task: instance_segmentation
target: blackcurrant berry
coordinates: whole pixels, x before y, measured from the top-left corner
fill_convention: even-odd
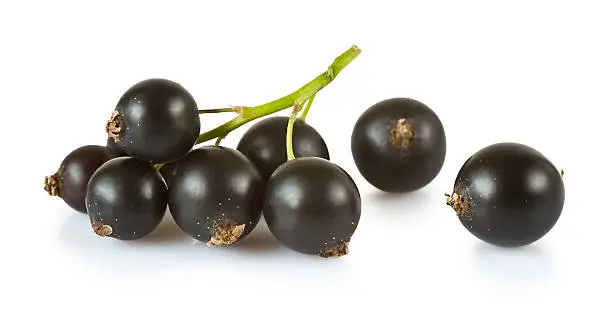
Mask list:
[[[297,252],[324,257],[339,257],[348,253],[348,244],[359,222],[361,211],[361,200],[359,191],[351,176],[340,167],[326,160],[316,157],[306,157],[288,161],[280,167],[270,176],[265,195],[263,210],[265,220],[271,232],[281,243]]]
[[[528,146],[516,143],[498,143],[485,147],[477,152],[466,161],[460,170],[455,181],[453,193],[447,197],[447,204],[454,208],[460,221],[466,229],[478,238],[491,244],[504,247],[514,247],[526,245],[536,241],[550,231],[559,218],[564,205],[565,191],[561,174],[543,154]]]
[[[359,171],[368,182],[380,190],[387,192],[405,192],[417,190],[427,185],[437,176],[443,165],[446,154],[446,138],[443,126],[439,118],[429,107],[418,101],[406,98],[392,98],[380,102],[367,109],[358,119],[353,129],[351,141],[351,148],[354,160]]]
[[[264,180],[267,180],[274,170],[287,160],[286,137],[287,129],[289,118],[282,116],[275,116],[259,121],[247,130],[239,142],[237,149],[253,161],[259,170]],[[319,133],[311,126],[301,120],[294,121],[293,138],[293,149],[295,157],[319,157],[329,160],[329,153],[325,142]]]
[[[174,160],[184,155],[194,146],[200,131],[200,121],[196,102],[189,92],[178,83],[164,79],[149,79],[139,82],[128,89],[120,99],[106,126],[106,131],[128,155],[150,163],[161,163]]]
[[[109,150],[111,150],[116,157],[121,157],[128,156],[127,154],[113,138],[109,137],[107,139],[107,145],[106,145]]]
[[[151,165],[131,157],[120,157],[111,160],[102,165],[93,175],[88,183],[86,201],[87,210],[94,232],[99,236],[116,238],[122,240],[131,240],[140,238],[152,232],[161,223],[167,207],[167,187],[158,171]]]
[[[104,163],[116,156],[109,149],[103,146],[95,145],[87,145],[78,148],[69,153],[62,161],[56,173],[50,176],[45,177],[45,183],[44,188],[49,195],[61,197],[69,207],[79,212],[86,213],[85,199],[87,184],[89,180],[96,170]]]
[[[184,157],[180,159],[175,168],[174,175],[169,183],[169,208],[176,223],[183,231],[199,241],[205,242],[210,246],[230,245],[239,241],[250,233],[255,228],[260,218],[263,192],[263,181],[254,164],[245,156],[236,150],[219,146],[205,146],[193,150]]]

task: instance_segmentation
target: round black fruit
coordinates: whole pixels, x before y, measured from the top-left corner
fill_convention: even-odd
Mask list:
[[[237,149],[253,161],[259,170],[264,180],[268,179],[274,170],[287,161],[286,135],[289,118],[282,116],[277,116],[264,119],[258,122],[245,132],[238,145]],[[298,119],[294,122],[293,137],[293,149],[295,157],[319,157],[329,160],[329,153],[325,142],[319,133],[314,128],[303,121]]]
[[[264,217],[272,234],[284,245],[298,252],[325,257],[339,257],[348,253],[348,244],[355,231],[359,221],[361,212],[361,200],[358,188],[348,173],[338,166],[326,160],[315,157],[307,157],[288,161],[276,170],[271,176],[267,186],[263,209]]]
[[[44,188],[49,195],[61,197],[69,207],[75,210],[83,213],[87,213],[85,202],[87,183],[96,170],[103,164],[116,156],[107,147],[96,145],[87,145],[78,148],[69,153],[62,161],[56,173],[50,176],[45,177],[45,183]]]
[[[174,160],[184,155],[194,146],[200,131],[200,121],[196,102],[189,92],[178,83],[164,79],[149,79],[140,82],[128,89],[120,99],[106,126],[107,133],[128,155],[150,163],[161,163]]]
[[[419,189],[429,184],[438,174],[444,164],[446,153],[446,138],[444,128],[439,118],[429,107],[418,101],[406,98],[394,98],[379,102],[365,111],[357,121],[352,132],[351,147],[354,160],[359,171],[368,182],[380,190],[387,192],[407,192]]]
[[[260,219],[263,191],[263,181],[255,166],[243,154],[236,150],[219,146],[205,146],[193,150],[180,160],[174,171],[174,175],[169,183],[169,208],[176,223],[183,231],[199,241],[205,242],[210,246],[230,245],[236,243],[249,234],[255,227]]]
[[[461,168],[455,181],[453,193],[447,196],[447,204],[454,208],[460,221],[468,231],[485,242],[502,247],[514,247],[526,245],[538,240],[551,230],[559,218],[564,205],[565,191],[561,173],[555,167],[543,154],[528,146],[516,143],[498,143],[483,148],[468,159]]]
[[[88,183],[86,201],[87,211],[94,231],[98,236],[109,237],[124,240],[131,240],[140,238],[152,232],[161,223],[167,207],[167,188],[161,176],[153,166],[131,157],[120,157],[111,160],[101,166],[94,174]]]

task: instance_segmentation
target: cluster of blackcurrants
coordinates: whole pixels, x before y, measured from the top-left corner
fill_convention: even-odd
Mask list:
[[[272,234],[284,245],[298,252],[325,257],[338,257],[347,254],[349,243],[358,225],[361,213],[361,195],[353,179],[345,170],[330,161],[327,145],[318,132],[304,121],[315,94],[332,80],[360,51],[354,47],[335,60],[327,71],[293,94],[261,106],[208,110],[199,110],[193,97],[178,83],[164,79],[148,79],[135,84],[123,94],[106,125],[107,146],[90,145],[77,148],[65,158],[54,175],[45,177],[45,189],[49,194],[60,197],[72,208],[89,215],[92,228],[96,235],[124,240],[138,239],[152,232],[160,223],[168,208],[179,229],[210,246],[235,245],[255,228],[262,214]],[[513,247],[532,243],[546,234],[559,218],[564,202],[562,175],[546,157],[530,147],[515,143],[498,143],[482,149],[468,159],[459,171],[452,194],[447,194],[447,204],[453,208],[465,228],[479,238],[494,245]],[[424,187],[438,175],[444,163],[446,152],[446,135],[440,119],[429,107],[414,99],[394,98],[379,102],[365,111],[356,122],[351,138],[351,150],[358,170],[369,183],[385,192],[410,192]],[[257,122],[244,133],[236,149],[220,146],[219,141],[233,130],[250,121],[293,106],[291,117],[268,117]],[[235,112],[239,117],[200,135],[200,113]],[[217,143],[199,147],[195,145],[217,137]]]

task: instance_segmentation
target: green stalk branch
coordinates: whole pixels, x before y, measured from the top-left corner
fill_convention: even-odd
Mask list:
[[[293,110],[288,122],[286,135],[286,139],[287,159],[289,161],[295,159],[295,157],[293,149],[293,128],[296,116],[300,110],[300,106],[296,105]]]
[[[217,109],[212,109],[198,110],[198,113],[201,114],[216,113],[231,112],[235,112],[237,111],[233,108],[221,108]]]
[[[316,94],[309,98],[307,105],[302,113],[299,118],[300,120],[305,121],[306,117],[314,99]]]
[[[219,146],[224,137],[218,137],[216,141],[215,142],[215,146]]]
[[[290,107],[297,106],[301,107],[306,101],[310,99],[319,91],[333,81],[338,74],[360,54],[361,50],[357,46],[353,46],[336,58],[326,71],[296,91],[288,95],[265,104],[251,107],[242,107],[242,111],[240,115],[229,121],[213,129],[201,134],[198,138],[195,144],[199,144],[217,138],[222,138],[232,131],[249,122],[258,118],[272,114]]]

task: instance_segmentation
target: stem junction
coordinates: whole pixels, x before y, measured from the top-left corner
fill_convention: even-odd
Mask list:
[[[327,70],[297,90],[290,94],[265,104],[250,107],[248,106],[240,106],[229,108],[206,110],[199,110],[200,113],[230,112],[233,111],[240,114],[231,120],[213,129],[201,134],[196,141],[196,145],[217,138],[223,138],[232,131],[249,122],[258,118],[272,114],[291,107],[303,107],[307,100],[309,103],[305,112],[301,115],[305,118],[306,114],[310,107],[313,98],[315,94],[334,80],[337,75],[362,52],[357,46],[352,46],[334,60]]]
[[[309,111],[313,101],[316,94],[314,95],[308,99],[308,102],[304,110],[300,116],[299,119],[303,121],[305,121],[307,115]]]

